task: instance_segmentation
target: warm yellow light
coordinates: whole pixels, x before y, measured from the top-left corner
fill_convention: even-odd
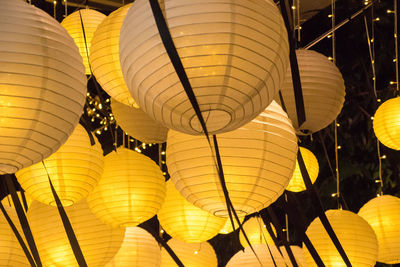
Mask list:
[[[243,228],[252,246],[255,245],[259,244],[263,244],[274,245],[274,242],[268,231],[265,226],[263,221],[262,218],[258,217],[252,217],[243,224]],[[241,245],[245,248],[249,246],[241,230],[239,233],[239,238]],[[271,227],[275,234],[275,229],[271,224]]]
[[[2,202],[3,206],[14,208],[14,204],[11,195],[7,195],[1,202]],[[30,197],[25,191],[24,193],[25,197],[28,208],[29,208],[33,201],[32,197]],[[21,203],[21,204],[24,208],[23,199],[21,193],[22,192],[17,191],[17,194]]]
[[[225,225],[223,227],[220,231],[219,233],[222,234],[228,234],[232,232],[233,230],[232,223],[229,217],[226,221]],[[233,218],[234,223],[235,227],[235,230],[237,230],[239,226],[238,225],[236,221],[237,220]],[[241,223],[242,223],[245,217],[239,217]]]
[[[376,136],[381,143],[388,147],[396,150],[400,150],[400,98],[396,97],[388,100],[381,104],[377,110],[374,116],[373,124],[373,128]]]
[[[235,254],[229,261],[225,267],[255,267],[261,266],[259,260],[261,261],[262,265],[266,267],[271,266],[275,266],[274,261],[277,267],[287,267],[285,261],[280,254],[277,248],[273,245],[269,245],[269,248],[264,244],[253,245],[254,250],[257,255],[258,259],[256,257],[254,253],[249,246],[243,250],[245,251],[240,251]],[[270,255],[269,249],[271,251]]]
[[[305,260],[303,250],[301,247],[292,245],[290,247],[297,264],[300,267],[307,267],[307,264]],[[293,264],[292,264],[289,256],[284,246],[281,246],[280,249],[282,253],[284,259],[288,267],[289,266],[293,266]]]

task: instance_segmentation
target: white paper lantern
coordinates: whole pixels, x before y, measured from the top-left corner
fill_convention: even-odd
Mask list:
[[[298,246],[291,245],[290,248],[292,252],[298,266],[301,267],[306,267],[307,265],[306,261],[305,260],[304,253],[302,248]],[[292,267],[293,265],[290,259],[289,255],[284,246],[281,246],[280,249],[282,253],[284,259],[287,265],[287,266]]]
[[[43,11],[22,1],[15,1],[1,0],[0,19],[0,33],[2,40],[0,47],[0,133],[0,174],[11,173],[40,161],[52,154],[65,142],[76,126],[83,109],[86,95],[86,78],[81,57],[72,39],[59,23]]]
[[[274,101],[266,110],[250,123],[239,129],[228,133],[221,134],[217,136],[226,183],[232,203],[239,216],[244,216],[260,210],[268,206],[280,196],[289,182],[294,169],[297,155],[297,139],[290,121],[283,109]],[[226,204],[210,148],[205,137],[188,135],[170,130],[168,134],[167,147],[167,164],[171,178],[179,192],[190,202],[197,206],[218,216],[228,217]]]
[[[234,130],[252,120],[269,105],[280,87],[288,62],[288,48],[287,33],[279,10],[272,0],[261,0],[247,1],[245,6],[241,0],[211,0],[205,5],[203,0],[164,0],[161,5],[174,42],[206,122],[208,131],[212,134]],[[131,94],[141,108],[155,120],[172,129],[190,134],[199,134],[203,132],[194,110],[182,86],[163,45],[148,1],[134,1],[127,14],[121,29],[120,44],[120,56],[122,72]]]
[[[400,97],[396,97],[388,100],[383,103],[377,110],[374,116],[373,125],[374,132],[379,141],[386,146],[392,149],[400,150],[400,131],[399,127],[400,123],[400,107],[399,109],[400,101]]]
[[[274,242],[267,229],[261,217],[252,217],[243,224],[243,228],[249,241],[252,246],[254,245],[263,244],[274,245]],[[244,236],[242,231],[240,231],[239,234],[239,238],[241,245],[245,248],[249,246],[248,242]],[[275,228],[271,224],[271,227],[275,234],[276,236]]]
[[[244,251],[240,251],[235,254],[229,261],[225,267],[244,267],[242,266],[251,267],[261,267],[259,259],[264,267],[274,266],[274,260],[277,267],[287,267],[285,261],[280,254],[277,248],[273,245],[269,245],[270,253],[266,244],[259,244],[252,247],[257,255],[256,257],[250,247],[245,248]]]
[[[296,106],[295,102],[293,84],[290,66],[288,67],[283,85],[281,91],[289,118],[291,119],[296,130],[306,133],[314,133],[326,127],[336,119],[342,108],[345,98],[345,85],[341,74],[337,67],[325,56],[314,51],[301,49],[296,51],[299,69],[304,101],[306,121],[299,127],[297,119]]]
[[[168,129],[158,123],[151,118],[144,112],[141,109],[127,106],[116,101],[112,101],[111,106],[113,114],[117,122],[122,129],[131,136],[143,142],[148,143],[162,143],[166,141],[167,137]]]

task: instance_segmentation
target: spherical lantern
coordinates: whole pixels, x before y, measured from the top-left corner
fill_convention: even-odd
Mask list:
[[[140,109],[127,106],[127,105],[112,101],[111,106],[113,114],[117,122],[122,129],[131,136],[143,142],[150,143],[162,143],[166,141],[168,129],[158,123],[151,118],[144,112]]]
[[[300,146],[300,151],[305,165],[310,178],[311,182],[314,183],[318,176],[319,172],[319,166],[317,158],[314,155],[311,151],[305,148],[301,147]],[[306,187],[304,183],[303,176],[302,176],[298,162],[296,162],[296,166],[292,177],[286,189],[286,190],[296,192],[298,192],[306,190]]]
[[[274,245],[274,242],[267,229],[261,217],[252,217],[243,224],[243,228],[252,246],[255,245],[260,244],[264,244],[266,243],[270,245]],[[245,248],[249,246],[249,245],[244,236],[241,230],[239,233],[239,238],[241,245]],[[274,228],[271,224],[271,227],[275,233],[275,230]]]
[[[368,223],[362,218],[356,214],[345,210],[329,210],[325,213],[348,258],[353,266],[375,266],[378,253],[378,243],[374,231]],[[306,233],[320,257],[326,266],[346,266],[343,260],[318,217],[309,226]],[[308,266],[317,266],[308,250],[307,250],[305,246],[303,248]]]
[[[307,265],[306,261],[305,261],[303,249],[301,247],[292,245],[290,248],[292,252],[298,266],[301,267],[306,267]],[[284,246],[281,246],[280,249],[282,253],[284,259],[288,267],[289,266],[293,266],[291,261],[289,255]]]
[[[71,223],[84,257],[88,266],[103,266],[111,260],[120,248],[124,238],[125,230],[118,228],[113,228],[103,223],[95,216],[91,212],[85,200],[83,200],[73,205],[65,208],[66,213]],[[35,201],[31,206],[27,213],[29,221],[42,262],[44,266],[56,266],[61,267],[78,266],[66,234],[57,208]]]
[[[345,98],[345,85],[341,74],[337,67],[325,56],[314,51],[301,49],[296,51],[302,88],[305,110],[306,121],[302,125],[298,125],[296,107],[290,65],[287,70],[281,91],[285,106],[289,117],[292,121],[295,129],[304,133],[314,133],[324,128],[334,121],[341,111]]]
[[[1,57],[0,66],[0,174],[13,173],[23,168],[39,162],[53,153],[65,142],[76,126],[82,113],[86,95],[86,79],[81,57],[72,39],[56,20],[43,11],[22,1],[13,1],[1,0],[0,19],[0,32],[2,39],[0,46]]]
[[[280,196],[289,182],[294,169],[297,153],[297,139],[293,128],[286,114],[278,104],[273,102],[266,110],[250,123],[237,130],[217,136],[227,188],[234,207],[240,217],[260,210],[268,206]],[[178,190],[189,202],[217,216],[228,217],[225,200],[209,145],[204,137],[188,135],[170,130],[168,134],[167,145],[167,164],[171,178]]]
[[[241,0],[209,0],[205,6],[203,0],[166,0],[161,4],[167,24],[206,123],[208,131],[212,134],[227,132],[236,129],[252,120],[269,105],[280,87],[288,64],[288,48],[287,33],[279,10],[273,0],[260,0],[248,1],[245,6]],[[203,130],[163,45],[148,1],[135,1],[127,14],[121,29],[120,44],[120,52],[121,68],[127,85],[133,97],[141,108],[155,120],[169,128],[189,134],[201,134]]]
[[[222,229],[221,229],[219,233],[222,234],[228,234],[232,232],[233,230],[232,223],[230,219],[231,218],[228,218],[225,223],[225,224]],[[238,225],[236,221],[237,220],[233,218],[234,220],[235,230],[237,230],[239,226]],[[240,222],[242,223],[245,217],[239,217]]]
[[[121,227],[135,226],[149,219],[155,215],[160,208],[165,198],[165,179],[159,167],[149,158],[139,153],[125,148],[120,148],[117,152],[113,152],[105,156],[104,173],[98,185],[89,195],[87,199],[90,208],[94,214],[104,222],[114,227],[123,226]]]
[[[145,230],[141,228],[137,227],[127,227],[124,240],[118,252],[110,262],[105,267],[155,267],[160,266],[161,260],[161,254],[160,247],[151,234],[150,234]]]
[[[400,98],[396,97],[388,100],[379,106],[374,116],[373,124],[373,128],[376,136],[381,143],[388,147],[396,150],[400,150],[400,107],[399,109],[400,102]]]
[[[81,9],[67,16],[61,23],[61,24],[68,32],[74,40],[76,45],[79,49],[79,51],[83,59],[86,74],[90,75],[91,73],[88,57],[90,51],[92,38],[99,24],[105,19],[105,15],[97,11],[90,9]]]
[[[271,245],[270,244],[268,248],[266,244],[260,244],[252,246],[258,256],[256,257],[250,247],[245,248],[244,251],[240,251],[235,254],[229,261],[225,267],[241,267],[245,266],[250,267],[256,267],[261,266],[259,260],[260,260],[263,266],[275,266],[274,261],[277,267],[287,267],[285,261],[280,254],[278,250],[275,246]],[[269,249],[271,253],[270,255]],[[272,257],[271,256],[272,253]]]
[[[371,200],[361,208],[358,214],[360,216],[368,222],[374,230],[378,240],[379,249],[378,256],[378,261],[389,264],[395,264],[400,263],[400,199],[396,197],[388,195],[384,195]]]
[[[217,257],[213,248],[208,242],[196,243],[186,243],[182,241],[175,239],[170,239],[167,243],[182,262],[184,266],[193,267],[205,267],[203,266],[212,267],[217,267]],[[177,265],[175,262],[165,249],[161,249],[161,267],[176,267]]]
[[[157,216],[162,227],[171,237],[190,243],[199,243],[208,240],[217,235],[226,222],[225,218],[217,217],[195,206],[184,198],[176,189],[173,183],[169,180],[167,183],[167,192],[165,200],[160,210],[158,211]]]
[[[21,170],[16,173],[17,178],[22,187],[36,200],[48,205],[56,205],[50,186],[48,179],[48,174],[63,206],[68,206],[73,204],[88,196],[100,179],[103,171],[103,153],[99,142],[92,146],[87,131],[79,124],[67,141],[59,150],[44,161],[44,166],[42,162]]]

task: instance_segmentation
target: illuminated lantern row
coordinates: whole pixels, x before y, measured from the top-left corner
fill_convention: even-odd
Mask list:
[[[391,149],[400,150],[400,107],[399,109],[400,102],[400,98],[396,97],[388,100],[379,106],[374,116],[373,124],[373,128],[376,136],[380,142]]]
[[[261,217],[252,217],[243,224],[243,228],[252,246],[254,245],[263,244],[274,245],[274,242],[267,229]],[[240,231],[239,234],[239,238],[241,245],[245,248],[249,246],[249,245],[244,236],[242,231]],[[271,227],[275,234],[275,229],[271,224]]]
[[[22,1],[16,1],[0,0],[0,34],[2,38],[0,45],[1,56],[0,63],[0,174],[12,173],[36,163],[46,158],[56,151],[67,139],[77,125],[84,106],[86,94],[86,78],[81,57],[72,39],[59,23],[43,11]]]
[[[243,250],[245,251],[240,251],[235,254],[229,261],[225,267],[241,267],[245,266],[252,267],[261,266],[260,263],[261,262],[263,266],[267,267],[268,266],[287,267],[286,263],[276,247],[277,246],[271,245],[268,246],[264,244],[253,245],[254,252],[257,254],[257,258],[254,253],[249,246]],[[269,249],[272,253],[270,255]]]
[[[288,44],[285,26],[279,10],[273,0],[260,0],[248,1],[245,6],[241,0],[209,0],[206,6],[202,0],[164,0],[162,4],[166,21],[207,125],[208,131],[213,134],[231,131],[251,121],[270,104],[281,85],[288,62]],[[148,1],[135,1],[127,14],[121,29],[120,42],[120,52],[121,68],[127,85],[131,94],[139,106],[152,118],[169,128],[189,134],[202,134],[202,128],[163,45]]]
[[[218,143],[227,187],[233,205],[239,216],[244,216],[260,210],[268,206],[282,194],[292,176],[297,155],[297,138],[291,123],[286,114],[277,103],[273,102],[270,106],[253,121],[241,128],[231,132],[217,135]],[[228,216],[226,204],[210,148],[205,137],[188,135],[171,130],[168,134],[167,145],[167,164],[171,178],[179,192],[191,203],[215,215],[224,217]]]
[[[36,200],[48,205],[56,206],[56,204],[50,186],[48,179],[48,174],[63,206],[69,206],[87,197],[97,184],[100,179],[103,172],[103,152],[98,142],[92,146],[87,132],[81,125],[77,125],[74,131],[65,144],[59,150],[44,161],[45,167],[42,162],[36,164],[16,172],[16,176],[23,189]]]
[[[229,217],[226,221],[225,225],[223,227],[220,231],[219,233],[222,234],[228,234],[232,232],[233,230],[232,223]],[[235,226],[235,230],[237,230],[239,226],[238,225],[236,221],[237,220],[233,218],[234,224]],[[240,222],[242,223],[245,217],[239,217]]]

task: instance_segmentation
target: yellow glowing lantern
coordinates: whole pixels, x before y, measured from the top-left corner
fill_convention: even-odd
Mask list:
[[[81,57],[72,39],[56,20],[43,11],[22,1],[13,1],[1,0],[0,19],[0,32],[2,39],[0,46],[1,57],[0,64],[0,174],[12,173],[36,163],[51,155],[64,143],[77,125],[84,106],[86,94],[86,79]]]
[[[7,195],[1,202],[2,202],[3,206],[5,206],[9,207],[14,208],[14,204],[11,195]],[[32,197],[31,197],[25,192],[24,192],[26,203],[28,208],[29,208],[33,201]],[[23,199],[21,193],[22,192],[17,191],[17,194],[22,205],[24,207]]]
[[[400,150],[400,107],[399,109],[400,102],[400,98],[396,97],[388,100],[379,106],[374,116],[373,124],[373,128],[376,136],[380,142],[391,149]]]
[[[378,242],[374,231],[368,223],[363,218],[352,212],[344,210],[326,210],[326,215],[348,258],[353,266],[367,267],[368,266],[375,266],[378,254]],[[326,266],[346,266],[343,260],[318,217],[309,226],[306,233],[325,265]],[[305,246],[303,248],[308,266],[317,266],[308,250],[307,250]]]
[[[290,248],[292,252],[298,266],[301,267],[306,267],[307,265],[307,264],[304,257],[304,253],[302,248],[298,246],[291,245]],[[281,246],[280,249],[282,253],[284,259],[287,265],[287,266],[292,267],[293,265],[287,252],[284,246]]]
[[[266,243],[273,246],[274,242],[267,229],[261,217],[252,217],[243,224],[243,228],[252,246],[254,245],[261,244],[266,244]],[[241,245],[245,248],[249,246],[241,230],[239,233],[239,238]],[[271,224],[271,227],[275,234],[275,229]]]
[[[270,106],[254,120],[241,128],[231,132],[217,135],[218,142],[227,188],[234,207],[240,217],[260,210],[268,206],[282,194],[292,176],[295,165],[297,153],[297,138],[291,123],[286,114],[276,102],[272,102]],[[205,137],[188,135],[171,130],[168,134],[167,145],[167,164],[171,178],[179,192],[191,203],[217,216],[228,217],[225,201],[212,154]]]
[[[378,240],[379,249],[378,256],[378,261],[388,264],[395,264],[400,263],[400,199],[396,197],[388,195],[384,195],[371,200],[361,208],[358,214],[360,216],[368,222],[374,230]]]
[[[87,199],[90,208],[94,214],[104,222],[114,227],[123,226],[121,227],[135,226],[149,219],[155,215],[160,208],[165,198],[165,179],[159,167],[149,158],[139,153],[125,148],[122,148],[105,156],[104,163],[104,173],[98,185],[89,195]]]
[[[222,234],[228,234],[232,232],[233,230],[232,223],[229,217],[226,221],[225,225],[223,227],[220,231],[219,233]],[[237,230],[239,226],[238,225],[236,221],[237,220],[233,218],[234,220],[235,230]],[[245,217],[239,217],[241,223],[242,223]]]
[[[117,228],[113,228],[100,221],[90,210],[85,200],[83,200],[73,205],[65,208],[68,217],[71,223],[84,257],[88,266],[103,266],[111,260],[120,248],[124,238],[125,229]],[[52,206],[45,205],[39,202],[34,201],[27,213],[29,222],[44,266],[52,266],[63,267],[78,266],[66,234],[57,208]]]
[[[245,248],[244,251],[240,251],[235,254],[229,261],[225,267],[241,267],[245,266],[250,267],[256,267],[261,266],[260,263],[261,262],[263,266],[267,267],[270,266],[275,266],[274,261],[277,267],[287,267],[285,261],[280,254],[277,248],[273,244],[268,246],[264,244],[259,244],[252,247],[257,255],[256,257],[250,247]],[[272,253],[270,255],[269,249]]]
[[[79,49],[79,51],[83,59],[84,67],[85,65],[86,74],[90,75],[91,73],[88,57],[90,52],[91,45],[91,41],[96,30],[99,24],[105,19],[105,15],[97,11],[90,9],[81,9],[67,16],[61,23],[61,24],[67,31],[74,40],[76,45]]]
[[[269,105],[280,87],[288,64],[288,45],[286,29],[279,10],[273,0],[261,0],[247,1],[245,6],[241,0],[208,0],[206,6],[202,0],[164,0],[161,6],[174,42],[198,102],[209,132],[213,134],[231,131],[251,121]],[[120,52],[121,68],[130,93],[144,111],[155,120],[169,128],[189,134],[201,134],[203,130],[163,45],[148,1],[135,1],[126,16],[120,33]]]
[[[58,151],[42,162],[36,164],[21,170],[16,173],[17,178],[22,187],[34,199],[48,205],[56,205],[48,180],[48,174],[50,177],[53,185],[63,205],[68,206],[87,197],[100,180],[103,170],[103,153],[99,142],[92,146],[87,131],[80,125],[78,125],[67,141]]]

